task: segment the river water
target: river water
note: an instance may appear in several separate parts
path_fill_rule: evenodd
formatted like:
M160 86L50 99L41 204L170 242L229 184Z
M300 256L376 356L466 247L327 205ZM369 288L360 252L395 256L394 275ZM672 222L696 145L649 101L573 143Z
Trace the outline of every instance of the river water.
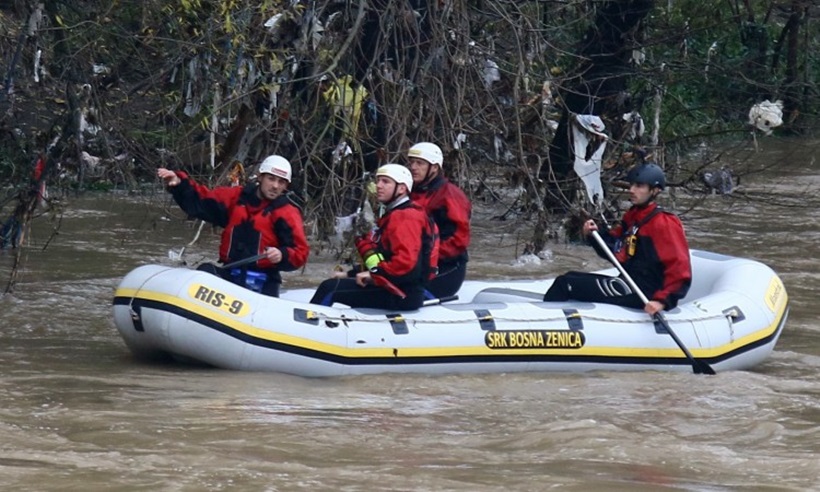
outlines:
M133 360L111 322L111 299L120 277L143 263L171 263L168 250L181 247L195 235L165 195L91 196L70 199L58 234L42 252L51 230L40 219L24 252L24 268L13 293L0 298L0 478L4 490L174 490L440 490L791 491L820 490L820 308L816 302L820 280L820 234L817 228L820 171L814 161L820 142L767 142L762 151L737 154L762 172L745 178L738 194L755 199L710 197L684 218L692 247L762 260L780 273L791 299L791 315L774 354L755 370L706 376L684 373L507 374L430 376L398 375L315 380L276 374L243 373L187 366L149 364ZM489 221L490 212L478 205L469 276L476 278L520 278L555 275L569 269L599 269L607 266L586 247L551 243L545 259L519 258L527 234L520 223ZM334 263L328 250L314 252L307 270L286 276L287 287L316 286ZM183 256L189 263L213 258L218 240L208 227ZM0 251L0 287L5 287L14 256Z

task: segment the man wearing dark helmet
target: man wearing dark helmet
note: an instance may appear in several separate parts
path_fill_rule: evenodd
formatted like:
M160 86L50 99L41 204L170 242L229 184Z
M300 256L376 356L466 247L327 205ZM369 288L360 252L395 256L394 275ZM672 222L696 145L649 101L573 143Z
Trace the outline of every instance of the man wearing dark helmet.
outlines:
M627 175L631 207L624 215L620 223L602 234L603 239L629 275L649 300L648 304L643 303L638 295L623 278L584 272L569 272L556 278L553 284L544 296L544 301L563 301L571 299L592 302L600 302L642 309L651 315L663 310L673 309L688 291L691 283L691 267L688 244L681 221L677 216L662 209L655 201L666 185L664 171L656 163L645 163L632 168ZM583 234L601 257L609 258L589 236L599 227L592 219L583 224Z

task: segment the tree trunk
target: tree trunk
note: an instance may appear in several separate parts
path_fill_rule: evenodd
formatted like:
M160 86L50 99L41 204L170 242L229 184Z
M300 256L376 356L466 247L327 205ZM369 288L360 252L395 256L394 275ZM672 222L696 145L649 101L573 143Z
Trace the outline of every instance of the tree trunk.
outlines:
M799 40L800 26L805 18L807 8L802 0L794 0L792 7L792 12L786 26L786 61L784 83L784 120L788 122L793 121L799 112L801 96L801 84L799 78L799 63L800 45Z
M623 97L631 71L629 62L632 49L636 47L635 36L637 30L654 5L654 0L631 0L627 1L606 1L597 8L594 22L589 28L578 51L581 62L575 71L576 75L569 83L562 95L565 105L555 136L550 146L549 165L543 168L541 177L548 182L548 191L545 196L545 206L556 213L568 210L571 206L566 197L574 197L578 180L570 175L573 168L573 155L570 146L571 117L575 114L597 114L605 121L613 121L616 116L629 110L627 99Z

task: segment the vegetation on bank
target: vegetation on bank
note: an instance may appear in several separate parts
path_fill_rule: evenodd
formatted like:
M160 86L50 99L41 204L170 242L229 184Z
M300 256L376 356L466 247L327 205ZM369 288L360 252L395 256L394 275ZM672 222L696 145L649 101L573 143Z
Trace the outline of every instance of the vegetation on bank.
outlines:
M693 148L721 142L765 137L748 123L750 107L764 100L782 101L782 124L773 131L783 136L811 132L820 104L819 5L806 0L729 0L715 3L690 0L442 1L410 0L300 1L269 0L87 1L0 2L0 166L2 219L16 215L22 225L32 218L38 195L31 183L35 164L42 158L42 174L52 190L127 187L152 178L157 166L184 169L210 184L225 183L273 152L287 156L295 166L293 193L324 236L332 234L334 216L348 214L358 201L362 177L383 162L398 161L411 143L430 139L445 149L446 173L473 197L494 200L500 187L515 187L521 193L508 212L537 223L533 244L538 249L564 217L616 212L612 204L593 202L573 170L572 127L577 115L599 115L608 137L602 159L604 189L617 182L634 161L649 157L665 166L676 188L696 192L710 191L703 173L719 171L721 155L688 156ZM639 114L642 123L624 118Z

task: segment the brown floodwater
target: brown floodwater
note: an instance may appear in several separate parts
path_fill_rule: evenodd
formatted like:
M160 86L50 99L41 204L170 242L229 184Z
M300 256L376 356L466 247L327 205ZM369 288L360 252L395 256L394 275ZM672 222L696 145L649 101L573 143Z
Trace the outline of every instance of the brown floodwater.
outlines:
M761 260L780 273L791 299L791 315L773 355L755 370L704 376L685 373L603 371L583 374L399 375L317 379L137 362L131 357L111 321L111 299L120 277L145 262L171 264L168 251L183 247L196 233L164 194L69 197L59 233L43 251L51 230L41 218L23 252L24 265L14 292L0 298L0 478L5 490L444 490L787 491L820 490L820 309L818 303L820 236L817 226L820 170L814 160L820 141L766 142L762 151L742 155L762 172L745 178L736 199L678 197L679 210L694 199L702 205L683 216L692 247ZM608 266L585 246L550 243L541 258L520 256L529 235L526 223L489 220L510 204L476 204L470 278L507 278L550 277L569 269L595 270ZM315 250L305 271L286 275L286 287L316 286L336 262L330 249ZM208 226L183 256L190 264L214 258L218 239ZM0 287L4 287L13 261L13 252L0 251ZM776 161L787 165L765 170Z

